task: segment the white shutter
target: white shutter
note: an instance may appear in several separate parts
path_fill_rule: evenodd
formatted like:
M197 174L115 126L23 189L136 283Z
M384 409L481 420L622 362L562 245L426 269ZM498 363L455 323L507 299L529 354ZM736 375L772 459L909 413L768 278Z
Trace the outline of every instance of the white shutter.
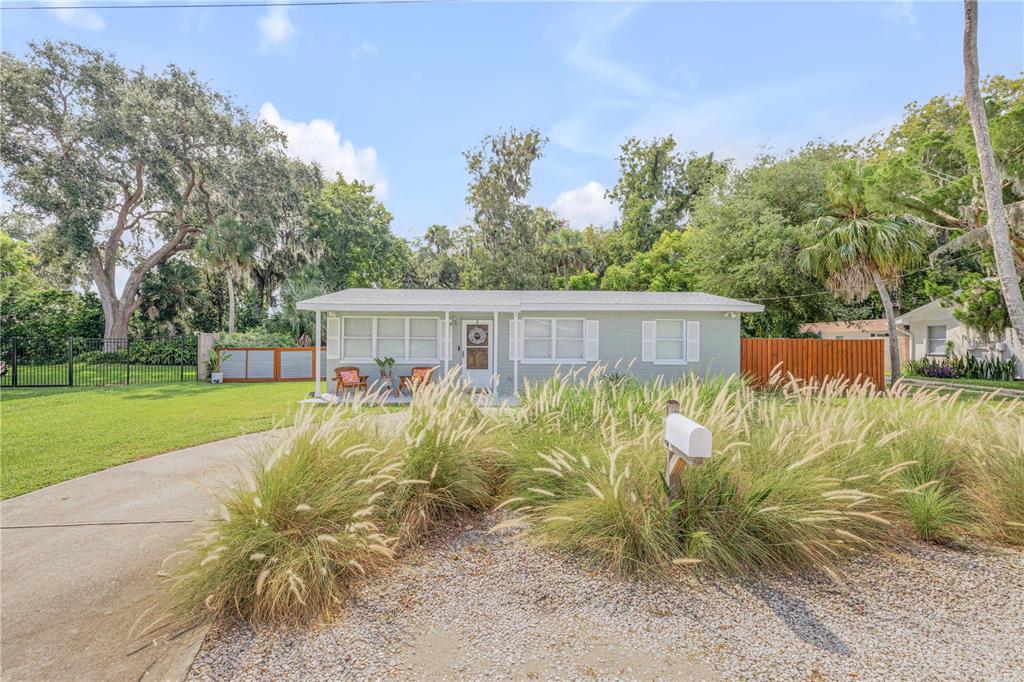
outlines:
M699 362L700 337L700 322L691 320L686 322L686 362Z
M585 361L590 362L596 362L599 358L599 320L587 320L585 327Z
M642 321L642 336L641 361L646 362L653 362L655 359L655 321Z
M516 319L510 319L509 322L508 357L510 361L513 360L518 359L518 335L516 332Z
M341 356L341 317L333 316L327 318L327 359L339 359Z

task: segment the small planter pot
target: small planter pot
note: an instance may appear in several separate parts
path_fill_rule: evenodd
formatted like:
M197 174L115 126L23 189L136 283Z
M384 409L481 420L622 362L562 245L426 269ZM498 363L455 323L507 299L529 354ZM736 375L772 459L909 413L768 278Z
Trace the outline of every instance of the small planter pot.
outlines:
M210 384L223 384L223 372L212 372L210 378Z

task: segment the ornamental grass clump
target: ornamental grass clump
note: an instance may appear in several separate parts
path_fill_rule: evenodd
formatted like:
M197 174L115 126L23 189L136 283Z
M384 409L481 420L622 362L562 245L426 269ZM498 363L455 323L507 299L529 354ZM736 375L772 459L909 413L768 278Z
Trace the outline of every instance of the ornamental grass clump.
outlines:
M353 582L378 571L393 561L395 539L389 532L384 506L396 485L401 464L377 445L360 419L340 410L326 420L310 411L299 414L291 433L252 468L252 479L222 498L221 517L192 541L185 564L173 578L179 599L191 611L231 612L253 621L291 620L323 613L341 603Z
M737 379L706 381L691 378L670 384L622 382L607 386L594 374L558 378L530 388L519 413L509 418L509 431L514 434L502 491L511 518L499 525L523 527L536 541L571 552L617 570L638 574L661 573L674 564L728 574L813 568L837 575L843 560L852 553L882 550L910 538L949 543L967 534L1005 542L1021 542L1024 525L1024 413L1019 402L963 401L958 396L900 389L881 394L869 385L836 380L813 387L779 379L769 393L756 393ZM662 443L664 404L670 398L680 401L680 412L711 429L716 451L706 465L684 468L672 501L661 478L665 457Z
M389 516L403 543L415 542L457 514L489 508L492 504L498 451L493 444L492 433L499 424L483 415L454 373L439 381L416 386L404 431L387 446L400 464L400 477L390 499Z

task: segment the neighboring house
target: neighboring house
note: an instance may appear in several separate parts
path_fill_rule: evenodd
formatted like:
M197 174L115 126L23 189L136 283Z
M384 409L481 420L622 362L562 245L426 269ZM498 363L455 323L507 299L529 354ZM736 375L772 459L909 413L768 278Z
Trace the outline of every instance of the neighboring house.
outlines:
M557 372L588 371L597 364L642 378L739 373L740 365L740 314L764 311L758 304L696 292L516 291L398 289L348 289L299 302L298 309L316 311L317 335L321 324L326 324L328 378L333 376L335 366L356 366L365 375L376 376L374 357L395 357L395 375L408 375L413 366L433 366L444 372L459 367L467 383L508 395L523 388L525 380L540 381Z
M800 332L814 334L823 339L836 340L850 340L878 338L888 340L887 321L883 318L877 319L828 322L820 322L808 323L801 326ZM901 361L906 362L910 357L910 340L908 335L901 333L897 330L900 339L899 346ZM886 347L885 356L885 371L891 371L890 356Z
M943 306L938 299L923 306L904 314L896 320L897 325L908 333L911 339L911 359L933 358L938 359L945 355L947 343L951 344L951 351L957 355L970 354L980 359L993 357L1005 360L1013 356L1011 344L1012 330L1006 329L999 339L985 339L975 332L963 326L953 315L951 310ZM1018 378L1024 378L1024 367L1018 362Z

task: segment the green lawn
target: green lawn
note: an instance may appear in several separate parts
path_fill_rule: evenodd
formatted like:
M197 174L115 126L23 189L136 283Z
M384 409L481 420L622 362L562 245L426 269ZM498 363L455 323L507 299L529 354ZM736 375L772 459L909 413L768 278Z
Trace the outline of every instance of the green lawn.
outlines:
M312 389L309 382L230 384L215 386L203 383L189 383L101 388L2 389L0 399L0 497L7 498L65 480L154 454L270 428L299 407L297 403Z
M927 377L908 377L910 378L921 379L937 383L950 384L954 385L959 384L973 385L977 386L999 388L1006 388L1016 390L1024 390L1024 381L1018 380L1014 381L982 379L965 379L961 378L947 379L943 379Z

